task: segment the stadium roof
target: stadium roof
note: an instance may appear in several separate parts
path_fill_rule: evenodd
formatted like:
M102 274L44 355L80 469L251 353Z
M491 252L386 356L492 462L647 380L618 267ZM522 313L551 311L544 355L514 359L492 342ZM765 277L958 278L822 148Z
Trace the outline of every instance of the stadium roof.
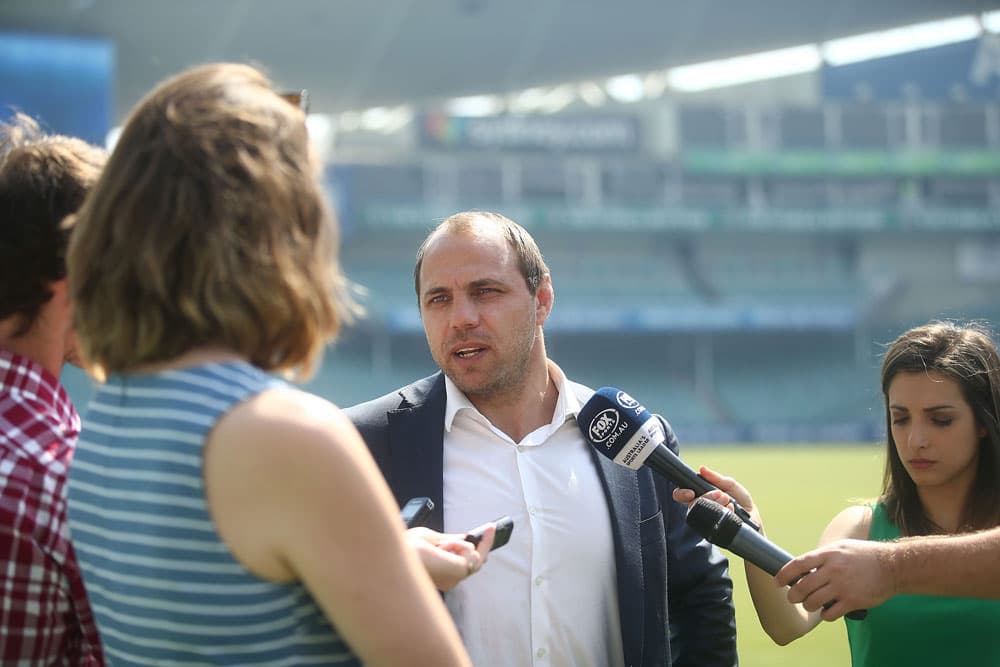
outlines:
M0 4L0 29L111 38L117 46L117 112L120 116L160 79L196 63L223 60L252 62L263 66L282 87L310 89L312 110L324 113L477 94L506 92L536 86L657 69L807 43L964 14L977 14L1000 8L1000 0L768 0L759 3L722 0L171 0L162 2L127 0L8 0Z

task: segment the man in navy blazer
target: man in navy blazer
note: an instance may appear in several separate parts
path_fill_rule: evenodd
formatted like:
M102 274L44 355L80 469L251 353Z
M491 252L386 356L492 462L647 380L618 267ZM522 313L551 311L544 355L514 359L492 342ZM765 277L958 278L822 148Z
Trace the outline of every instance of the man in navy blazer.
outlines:
M686 527L684 505L671 500L672 484L645 468L634 471L595 453L575 426L575 414L594 391L569 380L545 354L542 326L554 302L551 279L536 243L522 227L498 214L466 211L444 221L428 236L418 252L415 279L421 314L432 355L444 371L345 411L359 430L401 506L410 497L429 496L436 505L425 525L437 531L452 531L509 513L516 521L510 545L493 553L483 572L461 583L445 597L476 665L567 665L596 667L729 666L737 664L732 588L725 556ZM494 515L475 517L470 507L480 512L494 511Z

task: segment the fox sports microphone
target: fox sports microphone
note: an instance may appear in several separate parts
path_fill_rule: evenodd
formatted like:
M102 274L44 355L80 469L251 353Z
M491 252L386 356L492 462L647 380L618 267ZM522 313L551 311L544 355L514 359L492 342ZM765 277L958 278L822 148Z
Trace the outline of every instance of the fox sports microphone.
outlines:
M718 503L707 498L702 497L697 499L688 510L686 522L694 531L713 544L729 550L773 576L788 562L794 557L770 541L760 533L747 527L741 519ZM848 613L847 617L856 620L863 620L868 612L864 610L855 610Z
M668 479L680 488L692 489L697 497L717 488L699 475L664 444L674 437L666 420L650 413L646 408L624 391L610 387L603 387L596 392L581 409L578 415L577 423L587 441L602 454L619 464L636 470L645 464L658 474ZM736 505L736 512L752 529L759 530L743 507Z

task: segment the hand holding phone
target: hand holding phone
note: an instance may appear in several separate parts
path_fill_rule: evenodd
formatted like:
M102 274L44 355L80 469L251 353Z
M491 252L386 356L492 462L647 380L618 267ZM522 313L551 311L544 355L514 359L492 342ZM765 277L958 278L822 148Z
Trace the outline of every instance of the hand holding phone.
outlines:
M408 528L403 534L414 549L438 590L447 591L476 572L487 559L487 555L480 547L484 532L489 529L490 522L466 534L446 534L420 526L435 505L429 498L417 497L408 501L401 510L401 515ZM496 521L495 537L492 548L496 548L506 543L509 539L513 524L509 517L502 517Z
M434 507L434 503L430 498L424 497L416 497L409 500L403 507L400 512L406 528L412 528L422 525Z
M495 537L491 549L491 551L503 546L509 541L513 528L513 521L510 517L505 515L497 519L493 522L496 527ZM477 547L483 536L481 529L476 529L466 534L464 539Z

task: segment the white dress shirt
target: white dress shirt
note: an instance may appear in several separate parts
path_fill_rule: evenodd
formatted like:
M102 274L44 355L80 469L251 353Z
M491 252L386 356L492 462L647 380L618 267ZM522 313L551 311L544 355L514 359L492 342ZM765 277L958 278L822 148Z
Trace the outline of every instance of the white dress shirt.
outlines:
M589 449L574 420L581 406L560 368L550 361L548 367L559 393L552 420L516 443L490 423L447 378L447 404L445 416L443 513L446 532L463 533L480 524L509 514L515 524L509 544L491 553L483 569L454 588L445 599L475 666L482 667L524 667L528 665L551 665L559 667L622 667L624 663L621 635L612 530L605 498Z

